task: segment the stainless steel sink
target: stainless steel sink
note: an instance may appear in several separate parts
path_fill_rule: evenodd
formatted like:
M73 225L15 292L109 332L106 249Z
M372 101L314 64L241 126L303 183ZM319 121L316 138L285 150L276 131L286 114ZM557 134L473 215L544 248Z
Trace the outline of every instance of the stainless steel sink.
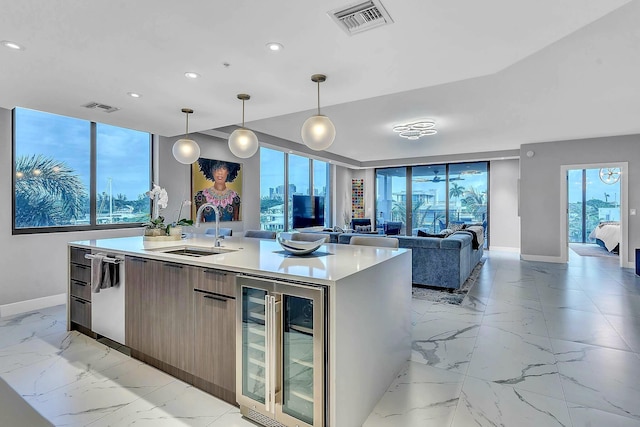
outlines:
M166 253L171 254L187 256L194 257L199 257L220 254L228 253L237 251L236 249L232 249L217 247L197 247L184 246L180 247L175 247L154 249L154 251Z

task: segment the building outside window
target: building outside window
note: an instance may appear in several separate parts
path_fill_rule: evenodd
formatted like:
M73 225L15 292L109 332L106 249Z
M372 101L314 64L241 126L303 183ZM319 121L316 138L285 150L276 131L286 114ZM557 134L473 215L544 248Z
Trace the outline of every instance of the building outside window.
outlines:
M151 137L149 133L122 128L16 107L13 115L14 127L13 144L14 166L14 234L60 231L71 231L128 226L136 226L148 220L150 215L150 201L145 194L151 186Z
M293 209L294 195L298 202L302 198L309 197L309 207L321 197L324 204L324 220L322 225L330 226L330 200L329 163L264 147L260 147L260 193L261 201L260 219L261 229L279 232L293 229Z

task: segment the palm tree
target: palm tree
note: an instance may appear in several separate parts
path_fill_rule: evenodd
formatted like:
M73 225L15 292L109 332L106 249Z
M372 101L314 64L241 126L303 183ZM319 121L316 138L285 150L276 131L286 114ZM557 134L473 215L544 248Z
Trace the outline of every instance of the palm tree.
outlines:
M456 183L451 183L449 191L449 195L450 197L455 199L456 203L456 211L458 211L458 208L457 203L460 197L464 194L465 190L465 187L461 186ZM460 218L455 218L458 219Z
M462 205L466 207L468 212L471 212L475 218L479 212L482 208L486 208L486 203L485 199L486 193L478 193L476 189L472 187L464 192L464 196L462 200Z
M78 175L63 162L41 155L34 155L30 156L21 156L16 159L15 202L15 228L52 226L69 224L71 220L79 218L82 214L87 195L84 187Z

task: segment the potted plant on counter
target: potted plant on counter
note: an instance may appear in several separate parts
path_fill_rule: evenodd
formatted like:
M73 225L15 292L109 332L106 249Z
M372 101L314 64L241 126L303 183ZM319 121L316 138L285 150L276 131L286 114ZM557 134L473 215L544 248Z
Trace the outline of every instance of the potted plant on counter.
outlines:
M184 200L181 205L178 215L179 220L167 226L167 235L174 236L182 236L183 228L181 227L191 226L194 224L193 220L185 218L180 218L181 216L182 210L184 206L190 206L191 202L188 200Z

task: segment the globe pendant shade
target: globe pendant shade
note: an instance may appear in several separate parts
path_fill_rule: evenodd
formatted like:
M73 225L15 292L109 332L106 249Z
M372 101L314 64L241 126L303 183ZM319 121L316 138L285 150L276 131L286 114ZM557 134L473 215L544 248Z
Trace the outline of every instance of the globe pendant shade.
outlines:
M194 140L188 139L183 138L176 141L173 146L172 151L174 156L177 161L183 164L191 164L195 162L199 158L200 154L200 149L198 145Z
M310 148L317 151L324 150L331 146L335 138L336 133L334 125L328 117L323 115L318 115L308 118L303 125L301 131L301 136L304 143Z
M233 131L228 140L229 149L236 157L243 158L248 158L253 156L257 151L259 147L258 139L254 132L248 129L240 128Z

